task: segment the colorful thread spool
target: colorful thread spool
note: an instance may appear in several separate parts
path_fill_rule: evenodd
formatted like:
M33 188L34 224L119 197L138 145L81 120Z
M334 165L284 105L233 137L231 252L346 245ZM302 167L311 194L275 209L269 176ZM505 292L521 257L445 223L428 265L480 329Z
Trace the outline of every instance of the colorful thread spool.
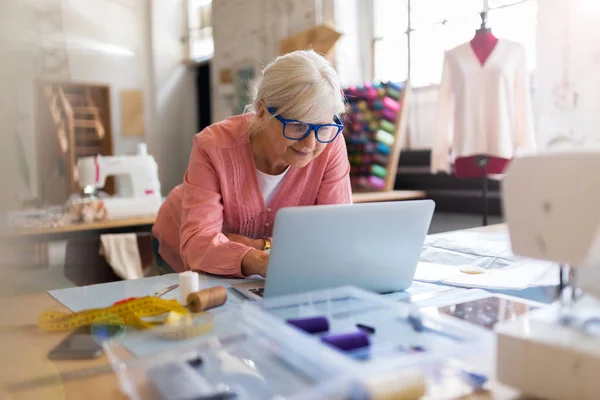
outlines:
M370 100L373 100L377 98L379 93L378 94L378 89L372 88L374 87L370 87L365 90L365 97Z
M400 110L400 106L399 102L396 101L391 98L386 96L382 100L383 107L391 110L397 112Z
M364 186L365 180L364 182L364 177L359 176L357 175L353 175L351 178L351 184L355 187L360 187Z
M378 125L376 121L373 121L368 124L368 130L372 132L376 132L378 128Z
M368 105L366 101L362 100L357 103L358 105L359 110L364 111L368 109Z
M395 140L394 136L386 131L382 130L378 130L376 134L375 139L379 142L384 144L388 146L392 146L393 145Z
M375 152L378 148L377 144L373 143L366 143L363 148L364 152L371 153Z
M379 97L381 97L385 96L386 93L386 89L382 88L378 88L377 90Z
M362 131L359 137L359 142L361 143L365 143L369 142L369 135L367 133L363 132Z
M383 189L385 185L385 181L382 179L376 176L369 176L368 180L367 181L369 186L370 186L377 189Z
M375 153L372 158L372 162L374 162L380 165L387 165L388 163L388 156L380 153Z
M371 173L376 176L380 178L385 178L387 174L387 170L383 167L377 164L373 164L372 166L371 164Z
M395 123L397 118L397 113L392 111L388 109L383 109L381 112L381 116L388 121Z
M382 100L377 100L372 103L372 108L375 110L379 110L383 109L384 106Z
M389 155L391 151L390 148L382 143L377 143L377 151L383 154L388 155Z
M213 308L223 305L227 300L227 289L221 285L214 287L191 293L187 297L187 305L191 312L198 313Z
M340 350L345 351L350 351L370 346L369 335L361 330L356 332L341 334L335 334L322 337L321 340L326 343Z
M400 92L404 90L405 84L402 82L397 83L393 82L389 82L388 81L387 86L396 90Z
M393 134L395 130L395 128L394 124L386 120L381 120L380 125L381 129L391 134Z
M400 91L397 90L390 86L390 87L387 88L387 95L393 99L397 101L400 99Z
M192 271L186 271L178 274L179 284L179 292L180 296L179 300L182 305L186 305L186 302L189 294L196 292L199 292L200 288L199 273Z
M291 319L287 320L287 323L292 325L299 329L311 334L325 332L329 330L329 323L326 317L318 316L319 317L303 318Z

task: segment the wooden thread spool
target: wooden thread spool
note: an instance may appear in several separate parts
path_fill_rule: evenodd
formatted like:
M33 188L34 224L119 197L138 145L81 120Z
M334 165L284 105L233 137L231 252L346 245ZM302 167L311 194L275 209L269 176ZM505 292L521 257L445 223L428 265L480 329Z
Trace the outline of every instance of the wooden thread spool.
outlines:
M217 286L215 287L206 289L196 292L190 293L187 298L187 307L194 313L198 313L213 308L223 305L227 299L227 289L221 286Z

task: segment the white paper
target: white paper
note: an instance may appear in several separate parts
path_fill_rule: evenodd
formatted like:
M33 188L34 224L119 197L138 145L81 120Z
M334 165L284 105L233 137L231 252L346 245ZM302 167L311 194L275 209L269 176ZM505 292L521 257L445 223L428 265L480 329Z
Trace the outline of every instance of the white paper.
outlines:
M558 264L549 262L527 259L502 268L488 269L482 274L468 274L461 271L461 266L456 266L422 262L418 264L414 279L423 282L435 282L460 287L505 290L519 290L534 286L550 286L558 284Z
M414 280L426 282L440 282L446 279L456 275L460 273L459 267L454 266L450 265L438 264L426 262L419 262L416 269Z
M476 274L472 275L463 273L444 279L442 283L456 286L487 289L506 290L519 290L534 286L553 285L558 284L558 268L557 264L543 261L533 260L526 260L514 264L514 265L500 269L491 269L482 274Z
M446 295L451 292L463 291L467 289L463 289L444 285L421 282L415 280L407 290L381 295L387 299L399 301L408 301L416 303L434 298L441 295Z
M492 233L460 232L456 232L431 235L426 238L420 260L424 262L439 264L459 266L462 265L473 265L485 268L502 268L523 260L524 258L513 254L509 236L506 232Z

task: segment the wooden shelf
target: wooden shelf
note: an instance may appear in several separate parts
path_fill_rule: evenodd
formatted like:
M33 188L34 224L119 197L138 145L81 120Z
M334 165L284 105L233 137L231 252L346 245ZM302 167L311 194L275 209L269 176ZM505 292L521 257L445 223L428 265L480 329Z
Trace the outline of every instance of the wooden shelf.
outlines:
M33 228L15 229L10 232L10 238L20 237L51 236L72 233L90 231L99 231L109 229L149 225L153 225L155 221L156 216L147 216L145 217L115 219L99 222L89 223L71 224L59 227L37 228Z
M76 179L76 169L78 158L98 154L113 155L110 107L110 88L106 86L81 83L52 81L54 82L40 82L40 94L38 98L39 121L36 140L38 149L45 149L38 154L39 180L40 184L39 193L41 199L50 204L64 203L72 193L79 193L80 189ZM114 180L109 179L104 190L110 194L114 194ZM49 150L59 147L62 165L56 166L56 154Z
M389 201L393 201L410 200L421 199L425 197L425 192L421 191L406 191L394 190L392 191L370 192L362 192L354 193L352 197L354 203L382 202Z
M401 148L406 138L408 115L412 92L410 82L405 81L401 88L397 88L400 84L377 82L361 87L352 87L345 90L348 96L353 98L352 105L352 117L347 125L350 129L347 135L355 140L348 143L349 155L352 164L352 158L361 160L367 159L366 165L377 167L379 171L385 169L385 174L372 170L370 175L376 175L381 183L376 186L373 182L371 187L363 182L365 172L360 171L361 167L357 167L361 178L353 179L353 192L358 193L357 202L401 200L407 198L424 198L424 192L414 192L394 191L395 184ZM379 137L382 129L393 136L393 141ZM393 102L400 103L398 112L392 106ZM366 145L377 146L374 150L366 150ZM383 125L386 120L388 125L393 125L393 131ZM356 153L356 149L361 152L361 146L365 146L364 153ZM384 97L389 97L390 104L385 103ZM368 94L375 90L379 91L376 95ZM367 138L367 143L363 142L364 134ZM395 120L391 119L395 112ZM395 90L398 94L391 94ZM382 145L385 150L380 149Z

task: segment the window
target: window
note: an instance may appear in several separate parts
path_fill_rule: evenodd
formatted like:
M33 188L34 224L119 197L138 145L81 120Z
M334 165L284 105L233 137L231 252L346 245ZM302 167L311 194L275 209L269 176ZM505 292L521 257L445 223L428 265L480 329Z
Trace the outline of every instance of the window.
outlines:
M373 23L374 41L373 46L374 80L384 80L403 81L409 78L414 88L440 84L445 51L472 39L475 30L480 26L481 20L479 14L487 2L488 22L495 36L513 40L522 43L526 48L528 59L528 66L532 71L535 67L535 35L537 16L537 1L532 0L373 0Z
M211 59L214 53L214 48L212 24L211 18L212 12L212 0L187 0L187 6L188 46L188 59L194 62L202 62Z

